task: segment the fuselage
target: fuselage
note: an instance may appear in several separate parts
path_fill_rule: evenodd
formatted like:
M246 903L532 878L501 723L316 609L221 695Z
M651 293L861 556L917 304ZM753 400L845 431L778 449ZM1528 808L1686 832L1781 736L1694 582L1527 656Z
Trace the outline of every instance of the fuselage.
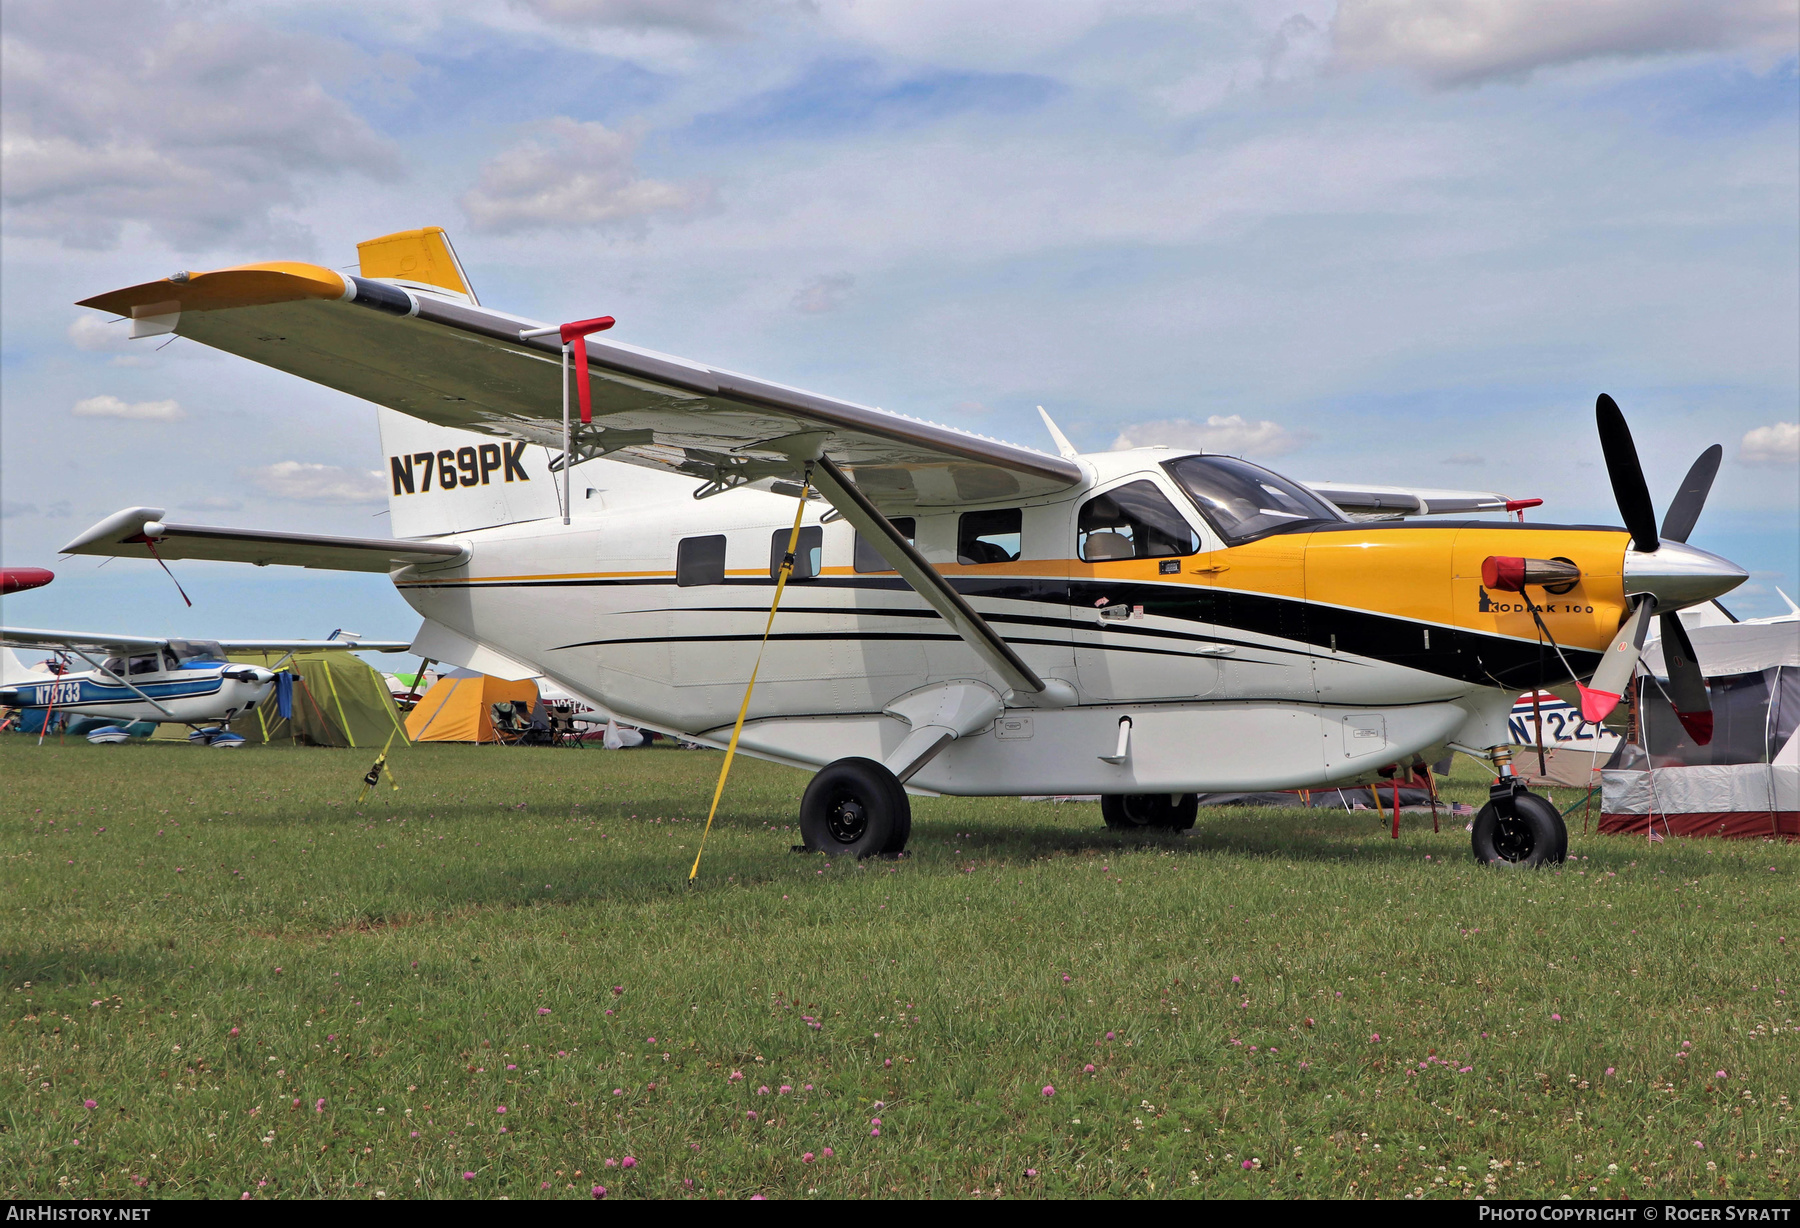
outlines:
M1503 714L1519 691L1590 673L1625 611L1623 529L1482 522L1321 522L1230 543L1162 463L1182 454L1150 449L1083 458L1089 481L1061 497L891 509L888 515L1041 677L1069 683L1078 702L1053 710L1016 696L992 732L962 741L912 783L943 792L1118 791L1121 765L1049 747L1109 743L1121 712L1132 715L1146 750L1123 783L1137 789L1295 787L1353 777L1443 744L1468 722ZM755 662L796 503L791 498L743 490L696 502L677 483L677 495L559 523L539 520L457 535L473 552L459 568L396 572L397 588L422 615L543 672L622 717L665 730L710 737L731 725ZM880 713L900 695L961 678L1006 688L846 523L821 523L822 502L805 509L797 575L787 589L758 674L744 745L777 758L812 764L886 748L905 728ZM1182 519L1159 557L1117 557L1119 531L1093 528L1097 500L1129 488L1142 500L1147 482ZM1522 597L1483 587L1481 562L1491 554L1570 559L1582 573L1572 590L1533 598L1562 656L1544 641Z
M126 723L144 721L200 724L227 720L254 707L269 695L274 683L268 671L222 662L164 660L155 652L107 661L108 669L73 672L39 681L13 683L0 691L0 703L10 706L104 717Z

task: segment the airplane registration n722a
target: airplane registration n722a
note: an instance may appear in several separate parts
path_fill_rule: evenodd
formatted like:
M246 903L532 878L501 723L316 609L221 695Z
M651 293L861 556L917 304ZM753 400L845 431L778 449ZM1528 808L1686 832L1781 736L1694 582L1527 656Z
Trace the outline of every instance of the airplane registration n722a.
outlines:
M1234 457L1160 448L1079 455L1048 420L1056 455L599 338L610 317L549 326L480 304L442 230L430 227L361 243L358 275L292 262L183 273L84 300L130 320L134 337L174 333L376 403L390 482L392 539L345 538L170 523L153 507L120 511L69 544L68 553L213 559L385 572L424 619L415 652L503 677L544 676L624 720L717 745L727 742L743 702L791 540L792 570L741 729L746 753L818 770L800 803L807 846L857 856L900 851L910 830L909 794L1097 793L1114 828L1184 828L1194 822L1196 792L1277 790L1370 780L1462 750L1490 761L1498 779L1473 828L1480 860L1536 865L1564 857L1567 835L1554 807L1524 788L1510 767L1508 713L1521 690L1579 681L1586 716L1600 720L1627 688L1653 613L1672 652L1668 696L1698 738L1711 732L1707 694L1675 610L1720 596L1746 578L1736 565L1685 544L1719 464L1719 447L1702 453L1659 527L1625 420L1609 397L1598 400L1600 437L1626 529L1470 519L1533 504L1493 494L1298 483Z

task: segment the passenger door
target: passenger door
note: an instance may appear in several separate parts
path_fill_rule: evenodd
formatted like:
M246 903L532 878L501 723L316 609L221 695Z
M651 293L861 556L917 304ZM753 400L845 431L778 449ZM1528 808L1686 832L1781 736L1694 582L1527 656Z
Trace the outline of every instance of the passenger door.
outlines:
M1198 532L1155 478L1137 474L1086 500L1077 512L1070 592L1077 674L1084 697L1095 702L1196 699L1212 694L1219 686L1222 653L1203 610L1203 587L1188 573L1203 544Z

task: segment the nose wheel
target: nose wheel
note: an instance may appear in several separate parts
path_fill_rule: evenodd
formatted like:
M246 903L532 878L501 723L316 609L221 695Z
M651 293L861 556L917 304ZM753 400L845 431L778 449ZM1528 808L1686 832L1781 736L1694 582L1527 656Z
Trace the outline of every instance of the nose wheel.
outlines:
M1506 778L1496 783L1490 792L1490 800L1478 813L1473 824L1472 851L1476 860L1485 864L1528 867L1559 864L1567 857L1567 828L1557 808L1547 800L1531 793L1514 779Z
M900 781L884 765L866 758L856 757L837 760L816 773L801 800L800 829L806 850L859 858L903 852L911 831L910 801Z

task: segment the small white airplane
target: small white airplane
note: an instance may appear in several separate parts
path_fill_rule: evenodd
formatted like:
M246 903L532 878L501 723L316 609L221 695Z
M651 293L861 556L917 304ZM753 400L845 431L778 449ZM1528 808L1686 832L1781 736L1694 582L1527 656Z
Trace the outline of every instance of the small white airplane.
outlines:
M228 660L232 652L405 651L407 642L363 641L353 638L321 640L190 640L0 627L0 645L72 654L89 664L89 670L55 675L9 672L0 681L0 706L105 717L117 723L88 735L92 741L125 741L124 726L139 722L187 724L194 729L189 740L221 749L240 746L244 739L228 730L228 722L266 700L275 687L277 671Z
M1080 455L1045 416L1057 455L594 337L611 317L548 325L481 305L441 229L427 227L361 243L358 275L295 262L180 273L83 301L128 320L134 337L177 334L376 403L388 465L392 539L347 538L169 523L158 508L125 508L74 539L65 552L145 558L200 558L384 572L425 619L413 652L503 678L546 677L623 722L718 746L747 707L741 746L752 755L818 770L799 807L807 847L860 857L903 849L911 826L908 792L962 795L1101 794L1107 824L1124 829L1191 827L1199 791L1266 791L1366 781L1462 750L1491 762L1498 780L1473 829L1479 859L1538 865L1566 854L1561 816L1513 774L1508 716L1521 690L1577 681L1587 718L1600 720L1626 690L1653 613L1669 638L1686 638L1674 611L1726 593L1746 577L1733 563L1685 545L1720 460L1716 445L1696 462L1659 531L1630 432L1610 397L1598 402L1601 442L1627 529L1463 519L1537 504L1496 494L1296 482L1234 457L1158 448ZM1695 665L1670 688L1692 728L1711 724L1706 689ZM792 554L791 584L763 650L774 590Z

